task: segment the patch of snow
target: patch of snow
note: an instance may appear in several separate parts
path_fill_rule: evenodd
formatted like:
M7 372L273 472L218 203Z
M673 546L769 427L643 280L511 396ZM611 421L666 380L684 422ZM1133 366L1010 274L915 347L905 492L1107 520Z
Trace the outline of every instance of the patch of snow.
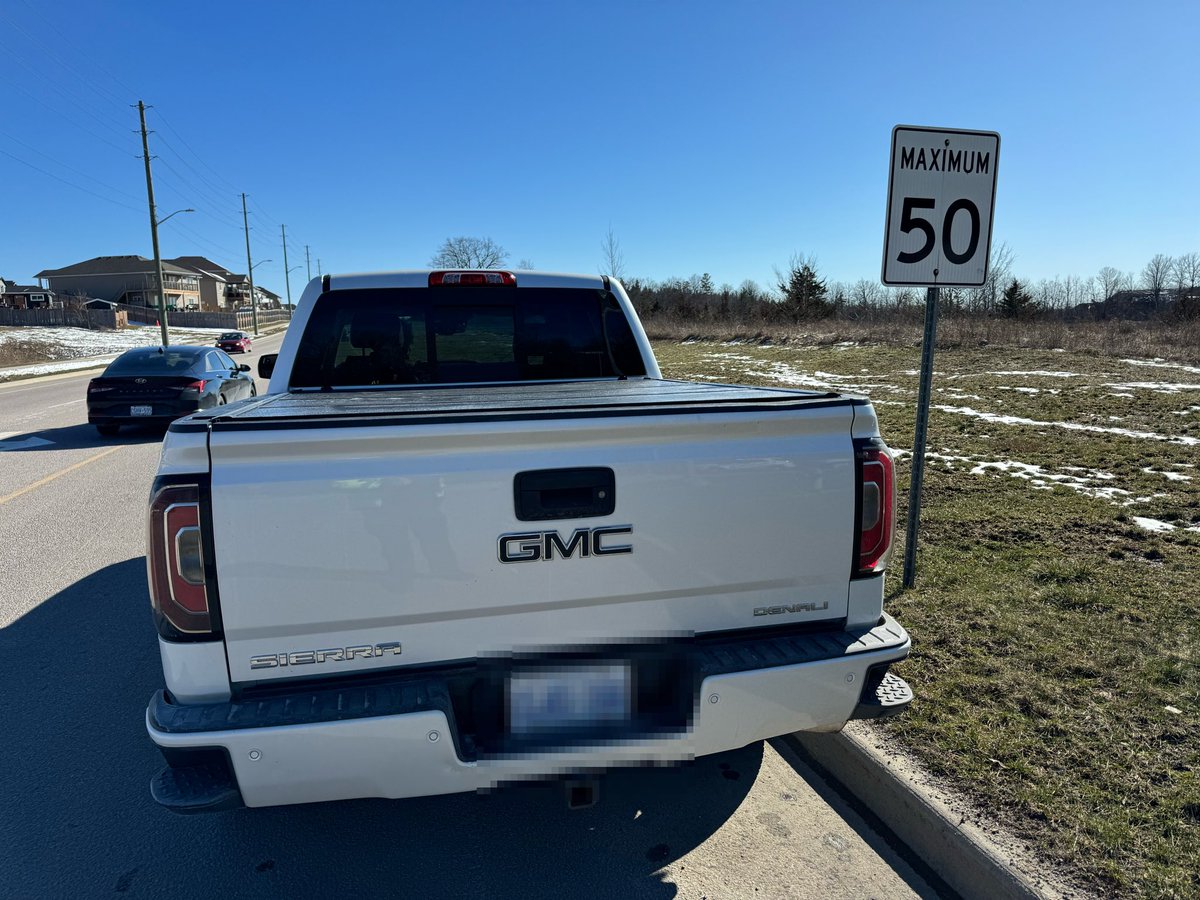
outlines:
M0 369L0 382L21 378L105 367L111 361L108 357L99 359L87 359L73 360Z
M1120 361L1128 364L1137 366L1175 369L1194 374L1200 374L1200 367L1197 367L1174 363L1167 362L1160 358L1149 360L1123 359Z
M1194 533L1200 533L1200 526L1181 527L1176 525L1152 518L1133 516L1132 520L1134 524L1146 531L1153 533L1167 533L1179 530Z
M1160 382L1129 382L1125 383L1105 383L1103 387L1114 388L1122 391L1147 390L1159 393L1173 394L1191 390L1200 390L1200 384Z
M1157 470L1151 467L1146 467L1141 469L1142 472L1150 474L1158 474L1163 476L1169 481L1191 481L1193 477L1181 473Z
M1132 520L1134 524L1146 531L1153 533L1164 533L1176 530L1174 525L1151 518L1146 517L1134 516Z
M1130 393L1120 393L1113 393L1109 395L1113 397L1123 398L1127 398L1131 399L1134 398L1134 395Z
M1184 410L1174 411L1173 414L1178 415L1187 415L1191 414L1195 412L1200 412L1200 405L1195 406L1191 406Z
M1081 373L1077 373L1062 371L1038 370L1013 370L1011 371L1000 371L976 373L963 373L947 377L951 379L956 379L976 377L999 376L1049 377L1056 378L1067 378L1082 377Z
M1041 393L1056 395L1061 393L1060 389L1037 388L1031 387L1017 387L999 386L999 390L1013 391L1033 395Z
M1041 421L1022 417L978 411L969 407L956 407L938 404L932 407L944 412L969 416L1003 425L1023 425L1039 427L1054 427L1068 430L1118 435L1132 438L1165 442L1187 446L1200 445L1200 438L1189 436L1171 436L1150 432L1061 421Z

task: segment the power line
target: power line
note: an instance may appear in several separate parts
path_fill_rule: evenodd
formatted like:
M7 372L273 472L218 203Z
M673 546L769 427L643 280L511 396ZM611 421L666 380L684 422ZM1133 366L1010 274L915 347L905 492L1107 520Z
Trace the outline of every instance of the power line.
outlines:
M181 143L192 155L197 161L211 172L215 178L224 183L231 194L235 195L239 192L218 173L190 146L177 129L175 129L169 120L159 112L158 116L160 121L179 139Z
M143 211L125 203L103 196L89 189L47 171L0 148L0 153L46 176L112 204L140 213Z
M134 195L103 182L88 173L61 162L38 148L28 144L4 132L0 132L1 136L40 156L44 159L53 164L73 172L86 178L105 189L135 201L141 199Z
M87 58L89 68L98 70L108 75L114 83L124 91L126 96L136 95L137 91L123 82L110 70L101 63L95 59L94 48L88 49L83 48L69 39L51 22L41 15L39 11L26 0L22 0L23 5L51 29L66 44L70 45L82 58ZM119 95L113 94L116 103L122 107L126 105L126 100L122 99ZM98 90L93 81L88 80L89 85Z
M55 114L80 130L85 132L105 144L115 149L124 156L137 156L131 152L132 148L122 147L100 134L65 112L31 93L19 84L12 83L12 85L35 103Z

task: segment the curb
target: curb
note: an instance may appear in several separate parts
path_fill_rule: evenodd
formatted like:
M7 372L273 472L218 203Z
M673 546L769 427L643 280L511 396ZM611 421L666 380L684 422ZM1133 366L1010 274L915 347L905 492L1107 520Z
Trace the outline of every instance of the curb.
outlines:
M1029 880L977 825L958 816L910 774L900 771L886 755L852 730L835 734L795 733L786 739L808 756L818 769L868 809L953 890L964 898L985 897L1000 900L1043 900L1064 895Z

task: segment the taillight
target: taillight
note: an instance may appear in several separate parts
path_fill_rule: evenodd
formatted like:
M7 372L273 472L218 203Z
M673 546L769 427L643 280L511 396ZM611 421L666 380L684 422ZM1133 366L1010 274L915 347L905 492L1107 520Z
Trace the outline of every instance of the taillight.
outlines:
M502 271L435 271L429 275L429 286L515 286L517 282L514 274Z
M186 385L184 389L189 390L194 390L198 392L202 392L207 384L207 380L196 380Z
M105 384L98 384L94 379L88 385L87 394L92 394L112 390L114 386Z
M890 555L894 526L895 510L894 465L886 447L877 439L856 444L856 462L860 483L859 531L856 575L870 575L885 570Z
M148 522L147 551L148 578L153 610L177 631L191 636L212 633L212 619L207 591L200 511L200 493L198 485L169 485L159 489L152 497Z

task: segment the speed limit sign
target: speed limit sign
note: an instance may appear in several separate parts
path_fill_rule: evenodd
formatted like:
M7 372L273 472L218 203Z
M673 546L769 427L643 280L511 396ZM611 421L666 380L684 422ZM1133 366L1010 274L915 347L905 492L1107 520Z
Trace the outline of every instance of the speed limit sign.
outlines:
M996 132L897 126L893 130L882 282L889 285L981 287L987 278L1000 139Z

